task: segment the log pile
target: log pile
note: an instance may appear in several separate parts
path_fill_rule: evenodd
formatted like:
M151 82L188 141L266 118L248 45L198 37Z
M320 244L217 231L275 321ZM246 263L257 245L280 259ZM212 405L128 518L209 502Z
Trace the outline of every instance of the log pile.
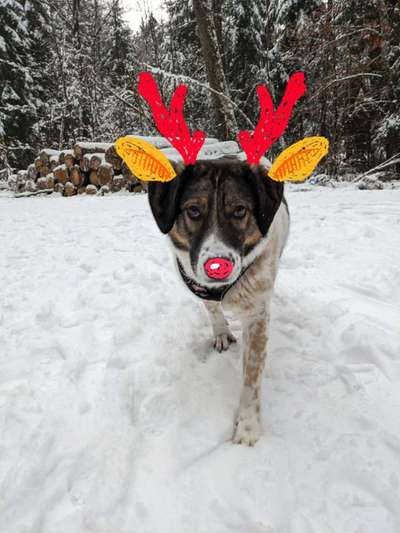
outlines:
M84 142L77 142L73 148L59 151L51 149L42 150L31 165L25 170L20 171L12 176L9 182L9 187L19 195L28 196L34 194L57 192L65 196L73 196L77 194L99 195L126 190L130 192L141 192L147 189L147 184L137 179L118 155L114 143ZM213 138L207 138L199 153L199 159L216 159L226 156L236 157L240 151L238 144L233 141L220 142ZM152 137L136 136L152 144L163 152L171 162L182 160L181 157L164 137Z
M111 192L117 192L123 190L130 192L142 192L145 188L144 184L133 175L118 156L112 143L96 143L84 142L75 144L74 148L59 151L51 149L43 149L26 170L22 170L12 177L9 183L10 188L19 194L24 193L23 195L38 194L42 191L47 193L51 190L60 193L64 196L73 196L77 194L101 195Z

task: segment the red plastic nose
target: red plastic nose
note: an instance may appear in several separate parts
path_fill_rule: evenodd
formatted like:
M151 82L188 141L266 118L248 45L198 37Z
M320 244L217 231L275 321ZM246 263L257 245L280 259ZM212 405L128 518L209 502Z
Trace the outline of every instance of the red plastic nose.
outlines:
M231 273L233 269L233 263L227 259L215 257L210 259L204 264L204 268L206 272L208 277L216 279L224 279L228 277Z

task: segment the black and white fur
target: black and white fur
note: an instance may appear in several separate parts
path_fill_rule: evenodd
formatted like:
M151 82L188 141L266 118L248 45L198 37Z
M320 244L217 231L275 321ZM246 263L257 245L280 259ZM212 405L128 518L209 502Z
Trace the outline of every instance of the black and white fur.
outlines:
M233 432L233 442L253 446L262 433L260 392L267 347L270 303L281 254L287 240L289 225L289 213L283 197L283 185L270 179L264 167L250 167L247 163L223 159L215 161L205 161L177 170L178 176L170 183L151 183L149 187L149 201L155 219L161 231L168 234L177 267L177 273L192 292L203 299L211 320L215 346L218 351L226 350L235 339L224 316L224 311L230 312L241 321L243 330L243 366L244 380ZM203 267L206 260L215 257L227 257L235 264L228 280L216 280L208 278Z

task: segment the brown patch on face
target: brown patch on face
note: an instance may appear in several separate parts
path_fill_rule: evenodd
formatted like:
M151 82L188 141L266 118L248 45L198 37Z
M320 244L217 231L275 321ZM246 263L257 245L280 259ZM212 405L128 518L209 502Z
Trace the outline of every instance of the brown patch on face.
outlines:
M246 236L244 243L245 255L251 251L260 241L262 237L261 231L260 233L257 223L255 226L252 226L251 230Z
M190 251L190 244L188 239L186 235L178 231L177 225L175 224L172 229L169 233L169 235L175 247L180 250L188 252Z
M261 239L262 235L259 229L254 213L255 204L253 195L246 180L241 176L226 176L222 184L223 204L223 210L225 217L229 219L234 233L240 237L242 252L243 255L247 255ZM236 217L235 214L238 210L245 208L245 215L241 218Z
M213 191L210 185L210 179L209 172L200 165L194 173L187 180L181 199L175 223L169 234L173 242L177 247L190 253L199 241L199 237L205 234L206 232L210 209L209 208ZM198 211L199 216L196 219L193 215L193 211Z

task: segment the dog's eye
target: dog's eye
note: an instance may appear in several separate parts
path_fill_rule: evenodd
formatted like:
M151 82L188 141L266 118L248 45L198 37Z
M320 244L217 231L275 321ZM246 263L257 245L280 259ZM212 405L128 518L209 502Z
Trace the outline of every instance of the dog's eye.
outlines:
M188 206L186 210L190 218L195 219L196 219L200 218L201 214L199 208L193 205L192 206Z
M240 206L236 207L233 213L233 215L234 217L240 219L245 217L247 211L245 207L243 206Z

